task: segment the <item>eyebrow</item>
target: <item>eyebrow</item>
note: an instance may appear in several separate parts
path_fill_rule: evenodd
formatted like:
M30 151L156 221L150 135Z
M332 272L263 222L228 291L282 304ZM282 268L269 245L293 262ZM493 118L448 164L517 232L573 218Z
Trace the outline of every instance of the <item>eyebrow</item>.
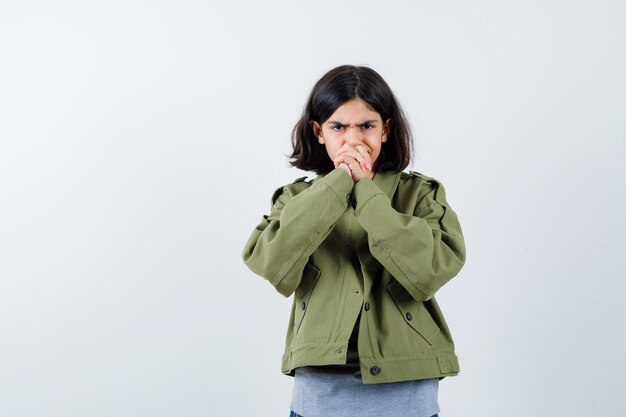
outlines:
M360 123L358 124L360 125L367 124L367 123L371 124L378 123L378 121L376 120L367 120ZM326 123L333 124L337 124L344 125L346 124L338 121L329 121Z

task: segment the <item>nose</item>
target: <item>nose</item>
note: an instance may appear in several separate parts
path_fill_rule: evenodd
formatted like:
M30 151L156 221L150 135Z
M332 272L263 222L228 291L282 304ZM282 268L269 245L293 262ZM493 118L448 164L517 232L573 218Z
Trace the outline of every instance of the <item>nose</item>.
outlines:
M348 128L347 127L346 138L346 142L353 146L355 146L363 143L363 140L362 133L359 128L359 126L352 126Z

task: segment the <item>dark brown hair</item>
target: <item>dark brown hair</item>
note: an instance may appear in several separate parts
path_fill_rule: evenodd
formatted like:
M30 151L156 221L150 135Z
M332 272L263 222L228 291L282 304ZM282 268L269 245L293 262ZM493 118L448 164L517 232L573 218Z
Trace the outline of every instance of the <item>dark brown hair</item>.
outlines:
M396 98L388 85L378 73L370 68L361 66L343 65L330 70L315 84L310 94L300 119L294 127L291 136L293 148L290 165L306 171L313 171L319 174L326 174L334 169L334 165L327 153L324 145L319 143L309 122L313 119L321 125L343 104L355 98L360 98L381 115L383 123L390 118L392 123L387 141L382 143L381 151L374 164L373 170L399 172L408 166L412 158L413 141L410 127Z

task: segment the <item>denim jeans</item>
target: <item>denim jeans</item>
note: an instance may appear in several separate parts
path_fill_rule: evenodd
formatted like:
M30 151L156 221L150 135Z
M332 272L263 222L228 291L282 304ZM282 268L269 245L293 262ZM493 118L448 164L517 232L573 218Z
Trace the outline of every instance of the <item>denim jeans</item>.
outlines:
M302 416L296 413L292 410L291 411L289 417L302 417ZM438 417L438 414L434 415L431 417Z

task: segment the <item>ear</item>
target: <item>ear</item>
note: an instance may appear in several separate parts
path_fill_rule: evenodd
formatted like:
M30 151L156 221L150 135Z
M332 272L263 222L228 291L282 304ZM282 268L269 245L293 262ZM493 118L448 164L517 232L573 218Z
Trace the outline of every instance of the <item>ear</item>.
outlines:
M313 130L314 134L318 139L319 143L322 144L324 143L321 126L320 126L318 122L312 120L308 122L310 123L309 124Z
M386 142L388 138L388 136L391 130L391 126L393 125L393 121L390 117L385 123L383 126L383 135L381 140L382 142Z

